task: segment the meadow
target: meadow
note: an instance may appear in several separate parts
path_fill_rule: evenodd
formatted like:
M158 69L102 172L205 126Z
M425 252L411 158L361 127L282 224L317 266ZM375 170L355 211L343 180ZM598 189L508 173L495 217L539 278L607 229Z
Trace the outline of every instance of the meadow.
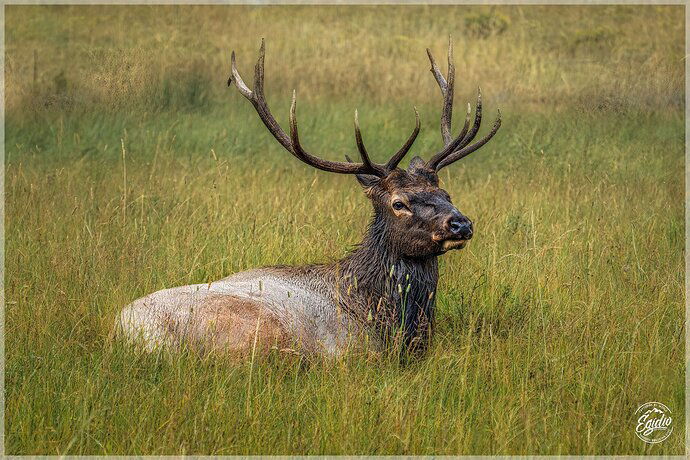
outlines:
M5 16L5 450L9 454L683 454L685 426L684 331L684 40L683 6L453 6L6 6ZM372 211L354 178L315 171L293 158L268 134L248 102L226 85L232 48L249 83L261 38L266 38L266 96L279 121L286 124L292 88L300 100L301 137L306 148L334 160L356 151L351 120L356 107L369 152L380 162L398 149L413 127L413 104L421 111L422 131L410 155L428 156L440 148L440 94L428 67L427 46L441 63L451 33L457 65L456 108L474 100L477 85L482 86L487 126L499 106L504 118L500 132L485 148L443 171L441 181L461 209L476 222L476 235L467 247L441 258L437 336L427 358L410 365L355 356L308 362L274 356L239 362L220 355L140 353L112 338L113 321L122 306L149 292L176 285L208 282L248 268L276 264L299 264L339 259L360 240ZM646 444L635 436L635 408L648 401L660 401L672 409L674 433L659 445Z

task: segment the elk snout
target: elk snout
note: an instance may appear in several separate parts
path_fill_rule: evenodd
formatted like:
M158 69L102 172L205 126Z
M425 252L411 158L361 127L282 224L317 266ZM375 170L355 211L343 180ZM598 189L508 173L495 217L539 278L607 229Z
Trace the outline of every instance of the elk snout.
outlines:
M458 214L450 217L446 222L446 227L449 232L455 237L462 239L467 240L471 239L473 235L473 226L471 221L466 217Z

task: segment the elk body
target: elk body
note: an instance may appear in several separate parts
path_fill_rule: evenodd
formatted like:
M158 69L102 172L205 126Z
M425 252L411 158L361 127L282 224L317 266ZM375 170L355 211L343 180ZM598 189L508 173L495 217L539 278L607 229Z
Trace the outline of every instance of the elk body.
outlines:
M289 136L275 121L264 98L264 45L263 40L255 72L254 89L250 90L237 71L234 51L229 86L234 84L242 95L251 102L267 129L288 152L303 162L323 171L354 175L373 205L374 215L363 241L346 257L334 263L294 267L282 266L262 268L241 272L215 282L165 289L141 298L124 308L119 317L120 331L128 338L141 340L149 348L185 345L206 350L218 349L236 352L277 347L334 355L354 346L383 350L395 343L412 352L423 352L429 344L433 330L438 271L438 257L450 250L463 248L473 233L472 222L453 205L447 192L439 187L438 171L478 149L492 138L500 126L500 112L489 134L474 143L481 121L481 91L478 95L473 125L469 103L464 125L456 137L451 135L451 124L455 69L449 44L447 78L442 74L429 51L431 69L443 96L441 131L444 147L427 162L415 156L406 170L397 167L412 145L420 129L419 117L415 108L416 126L404 145L384 164L372 163L364 146L355 111L355 136L361 163L328 161L308 153L300 143L296 118L296 100L293 92Z

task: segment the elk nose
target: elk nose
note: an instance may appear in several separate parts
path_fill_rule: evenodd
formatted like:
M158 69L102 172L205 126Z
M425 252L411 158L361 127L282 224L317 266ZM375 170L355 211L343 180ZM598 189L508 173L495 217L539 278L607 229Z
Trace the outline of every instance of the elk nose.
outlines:
M447 225L448 229L453 235L461 238L467 240L471 239L473 234L473 229L472 222L467 218L463 216L459 217L454 216L447 221Z

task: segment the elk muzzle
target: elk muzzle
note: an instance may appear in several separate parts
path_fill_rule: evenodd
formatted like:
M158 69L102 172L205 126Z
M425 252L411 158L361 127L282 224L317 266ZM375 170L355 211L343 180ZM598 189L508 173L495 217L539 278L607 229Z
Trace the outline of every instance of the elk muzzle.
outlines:
M471 220L464 216L460 215L454 215L448 219L446 223L446 227L450 234L459 239L468 240L472 238L473 234L473 226Z
M473 236L473 225L470 219L462 215L459 211L455 210L450 216L446 218L442 226L442 231L435 232L432 239L439 244L442 253L455 249L462 249Z

